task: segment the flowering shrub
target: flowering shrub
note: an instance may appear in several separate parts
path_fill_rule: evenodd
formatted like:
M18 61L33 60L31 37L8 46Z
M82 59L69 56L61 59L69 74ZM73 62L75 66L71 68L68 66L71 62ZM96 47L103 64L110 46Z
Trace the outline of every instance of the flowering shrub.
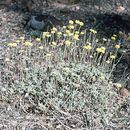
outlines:
M86 117L89 123L88 127L93 126L98 121L99 125L102 121L106 126L112 118L115 110L112 104L116 102L117 93L113 91L113 87L109 82L112 77L112 73L115 67L117 53L120 48L120 44L114 45L113 44L116 40L116 35L113 35L110 40L103 38L102 43L104 44L100 44L96 36L98 32L93 29L81 31L81 27L85 24L78 20L74 21L70 20L67 26L64 26L59 30L56 28L54 26L50 32L44 32L40 38L31 38L28 40L24 37L20 37L7 45L7 48L4 53L4 59L1 74L2 72L2 82L3 86L1 90L3 92L7 91L11 94L18 93L25 96L30 95L36 96L39 100L33 102L39 105L43 105L46 109L48 105L57 111L61 109L62 111L71 112L87 113ZM82 122L79 126L86 126ZM113 47L112 51L110 51L110 47ZM87 37L88 32L89 36ZM113 100L113 103L110 102Z

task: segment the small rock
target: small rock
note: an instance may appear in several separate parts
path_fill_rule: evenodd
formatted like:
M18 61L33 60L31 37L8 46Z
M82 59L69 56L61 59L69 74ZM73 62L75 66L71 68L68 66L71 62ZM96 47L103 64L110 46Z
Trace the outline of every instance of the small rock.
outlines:
M23 128L23 130L33 130L29 127L24 128L26 129Z
M51 15L46 14L43 14L39 15L32 15L30 19L28 19L26 24L25 27L25 28L29 28L27 29L31 28L38 31L48 31L48 29L52 28L53 25L59 25L60 21L58 19Z
M130 95L130 92L125 88L121 88L119 92L121 96L125 96L126 97Z
M119 14L120 13L124 12L125 8L122 6L118 6L116 10Z

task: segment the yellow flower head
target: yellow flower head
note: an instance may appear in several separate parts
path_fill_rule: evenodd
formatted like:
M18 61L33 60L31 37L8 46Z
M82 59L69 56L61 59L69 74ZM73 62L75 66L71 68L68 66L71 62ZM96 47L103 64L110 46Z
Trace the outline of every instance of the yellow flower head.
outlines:
M79 34L80 32L79 31L75 31L75 34Z
M102 50L106 50L106 48L105 47L101 47Z
M73 29L76 28L72 25L68 26L69 29Z
M84 32L79 33L82 35L84 35Z
M93 29L90 29L90 32L94 34L97 34L97 31Z
M69 30L64 31L68 34L72 33L69 31L71 30Z
M120 45L115 45L115 48L118 49L120 48Z
M73 36L74 40L79 40L79 36L80 35L76 34Z
M52 29L51 34L54 34L56 32L53 30Z
M58 45L56 43L56 42L53 41L52 44L54 46Z
M96 52L99 53L100 53L104 54L106 49L104 48L106 47L102 47L100 48L96 48Z
M80 21L79 20L75 20L75 22L76 24L80 24Z
M47 38L51 37L51 34L47 34L46 37L49 37Z
M115 34L113 34L113 37L117 37L117 35Z
M68 36L73 36L73 33L69 33Z
M66 35L68 34L63 34L64 37L68 36Z
M80 26L84 26L84 23L83 22L79 22L79 24Z
M47 37L45 36L49 35L49 32L43 32L43 37Z
M36 38L36 41L39 42L42 40L40 38Z
M65 43L67 46L70 46L71 42L72 41L66 40Z
M101 80L105 80L105 78L102 74L99 78Z
M106 48L105 47L101 47L101 53L103 53L104 55Z
M57 32L57 35L62 35L62 32Z
M74 21L73 20L69 20L69 24L74 24Z
M16 43L20 43L20 40L16 40Z
M62 32L58 32L57 35L58 39L59 38L62 36Z
M106 47L102 47L100 48L96 48L97 53L103 53L104 54L106 49L104 48Z
M17 43L9 43L8 46L11 47L16 47L17 45Z
M23 44L26 46L33 46L33 44L31 42L27 41Z
M111 40L115 41L116 39L117 38L113 36L112 35Z
M130 36L128 36L127 40L130 41Z
M107 60L106 63L109 64L110 64L110 60Z
M66 26L63 26L63 29L66 29Z
M123 88L122 87L121 83L116 83L114 84L117 89Z
M111 59L115 59L117 57L115 55L111 55L110 57Z
M49 34L49 32L43 32L44 36L45 35Z
M42 46L37 47L42 50L44 47Z
M86 45L82 47L87 50L91 50L92 48L92 46L90 45Z
M99 53L102 51L101 48L96 48L96 52Z
M52 30L56 32L57 30L57 28L53 27Z
M23 40L24 40L24 37L21 37L18 39Z

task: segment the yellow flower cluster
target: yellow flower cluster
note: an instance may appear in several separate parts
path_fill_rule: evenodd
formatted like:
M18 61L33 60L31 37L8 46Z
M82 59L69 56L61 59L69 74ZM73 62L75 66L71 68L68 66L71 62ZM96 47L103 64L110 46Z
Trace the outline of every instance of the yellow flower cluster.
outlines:
M23 43L25 46L33 46L33 44L31 42L27 41Z
M128 35L127 40L130 41L130 36L129 37Z
M119 49L120 47L120 45L118 44L114 46L116 47L114 48Z
M57 35L62 35L62 32L57 32Z
M46 37L51 37L51 34L48 32L43 32L43 38Z
M74 40L79 40L79 36L80 35L76 34L73 36Z
M55 34L57 32L57 28L53 27L51 31L51 34Z
M17 47L17 43L9 43L8 46L11 47Z
M81 26L84 26L84 23L82 21L76 20L75 19L75 23Z
M94 34L97 34L97 31L93 29L90 29L90 32Z
M112 35L115 37L117 37L117 35L115 34Z
M84 35L86 33L82 32L81 31L80 35Z
M78 20L72 21L74 20L69 20L69 24L72 25L74 25L74 23L79 24L77 25L83 26L84 24L82 21Z
M73 36L73 34L70 30L67 29L65 30L66 36Z
M69 20L69 24L74 24L74 21L73 20Z
M67 46L70 46L71 42L72 41L66 40L65 43Z
M21 40L22 40L26 39L23 37L18 38Z
M56 32L57 30L57 28L53 27L52 30Z
M57 43L53 41L51 44L54 46L58 45L57 44Z
M109 64L110 64L110 60L107 60L106 63Z
M66 34L70 34L71 32L71 31L67 29L65 30Z
M112 35L111 40L115 41L117 39L117 35L113 34L113 37Z
M105 78L103 74L101 74L99 78L101 80L105 80Z
M99 47L101 48L96 48L96 52L99 53L103 53L104 55L106 48L104 47Z
M75 31L75 34L79 34L80 32L79 31Z
M122 87L121 83L116 83L114 84L117 89L123 88Z
M58 38L62 37L62 32L57 32L57 36Z
M117 39L113 36L112 35L111 40L115 41Z
M53 30L51 30L51 34L55 34L55 31Z
M76 28L72 25L69 25L68 27L69 29L73 29Z
M20 40L17 40L14 42L19 43L20 43Z
M84 34L83 30L82 32L79 31L75 31L75 34L81 35L85 35Z
M66 26L63 26L63 29L66 29Z
M40 38L36 38L36 41L39 42L42 40Z
M117 57L115 55L111 55L110 57L111 59L115 59Z
M82 47L87 50L91 50L92 48L92 46L90 45L86 45Z
M51 37L51 34L49 34L45 36L48 38Z

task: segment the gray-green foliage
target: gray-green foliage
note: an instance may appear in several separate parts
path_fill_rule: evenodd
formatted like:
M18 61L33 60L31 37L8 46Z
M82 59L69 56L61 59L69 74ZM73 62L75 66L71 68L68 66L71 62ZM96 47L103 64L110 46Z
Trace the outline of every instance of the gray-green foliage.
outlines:
M76 110L84 112L87 110L87 115L90 119L91 120L98 119L105 123L108 123L112 117L112 113L114 112L114 108L112 107L116 97L116 94L113 92L112 94L112 86L99 79L100 73L101 75L101 70L91 65L87 64L75 63L63 64L63 65L59 63L57 66L53 65L48 66L42 68L37 66L32 68L32 66L28 68L25 69L23 74L21 78L15 81L14 80L12 95L14 92L21 93L26 93L30 94L37 95L40 102L42 101L43 104L47 103L51 101L55 107L69 111L76 111Z

